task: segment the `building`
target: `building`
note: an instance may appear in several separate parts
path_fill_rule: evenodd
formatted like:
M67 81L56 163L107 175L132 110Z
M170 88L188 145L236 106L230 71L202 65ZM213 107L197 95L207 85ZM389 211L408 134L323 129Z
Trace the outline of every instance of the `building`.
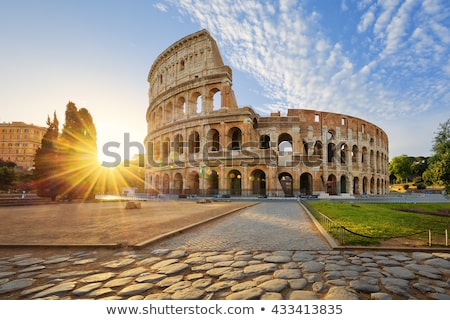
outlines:
M388 137L381 128L363 119L337 113L300 109L289 109L286 115L275 113L262 117L250 107L238 107L232 88L232 69L224 64L216 42L205 29L178 40L158 56L149 72L149 105L146 115L148 133L145 139L146 157L145 187L150 192L169 194L195 194L209 196L219 194L234 196L277 196L318 195L322 197L338 195L384 194L388 192Z
M47 129L48 128L41 127L31 124L27 124L23 122L17 122L5 123L0 123L0 159L16 163L17 169L26 171L34 167L34 160L36 151L41 145L41 140Z

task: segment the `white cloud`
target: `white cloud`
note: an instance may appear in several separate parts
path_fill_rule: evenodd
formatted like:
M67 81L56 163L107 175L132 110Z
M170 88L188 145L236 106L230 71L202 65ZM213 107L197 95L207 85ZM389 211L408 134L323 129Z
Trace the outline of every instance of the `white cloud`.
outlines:
M168 10L167 6L162 3L157 3L153 5L154 7L162 12L167 12Z
M204 28L208 29L217 40L226 61L235 69L251 74L262 86L264 96L272 101L269 105L254 107L263 114L270 110L284 110L288 108L305 108L338 112L373 119L389 119L421 113L433 107L431 101L448 95L448 89L440 89L441 80L429 80L425 73L431 64L445 66L440 72L448 77L450 67L448 63L449 49L444 47L449 38L449 28L441 19L433 20L437 4L429 1L425 4L417 0L364 1L358 6L360 15L353 29L363 33L367 41L364 61L358 60L360 55L349 55L350 48L345 48L341 42L333 41L322 26L323 21L320 12L305 9L302 2L291 0L281 1L279 6L273 2L269 5L256 0L241 1L223 0L183 0L179 2L169 0L185 14L190 16ZM426 5L428 10L417 10ZM429 36L430 30L434 36Z

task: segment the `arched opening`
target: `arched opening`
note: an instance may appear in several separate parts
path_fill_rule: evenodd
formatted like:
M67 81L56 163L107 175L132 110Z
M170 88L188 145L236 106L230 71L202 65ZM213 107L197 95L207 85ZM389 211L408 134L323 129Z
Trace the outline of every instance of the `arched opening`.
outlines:
M346 144L342 144L340 148L340 163L343 165L347 164L348 158L347 160L348 148Z
M332 163L334 161L335 155L335 144L333 143L328 143L327 149L328 153L328 157L327 159L328 163Z
M349 192L347 190L347 177L344 175L342 175L340 181L340 191L341 193L345 193Z
M320 141L316 141L314 145L314 148L313 155L318 156L321 160L323 156L323 149L322 142Z
M188 175L186 184L187 182L186 190L187 194L198 194L199 192L199 176L198 172L194 171L191 171Z
M206 195L214 195L218 194L219 190L219 177L218 173L214 170L208 167L204 167L206 168L202 168L200 172L204 180L204 186Z
M294 196L293 191L293 180L292 175L286 172L282 172L284 173L279 174L278 178L281 185L283 191L285 195L285 197L292 197Z
M229 133L229 137L231 140L231 144L230 149L233 150L240 150L242 145L242 133L240 129L236 127L234 127L230 129Z
M270 136L268 135L262 135L260 138L260 149L269 149L270 147Z
M370 194L375 194L375 179L372 177L370 181Z
M155 177L154 186L156 193L160 193L160 179L159 175L156 175Z
M292 152L293 150L292 138L290 134L284 133L278 137L278 151L281 152Z
M188 150L190 154L194 154L199 153L200 149L200 137L198 132L197 131L193 131L189 136L188 146Z
M361 194L366 195L367 195L368 191L368 181L367 177L363 177L363 183L362 188L363 188L362 192L364 192Z
M169 138L165 138L162 144L162 160L163 164L167 164L169 161L169 154L170 144L170 140Z
M169 194L170 192L170 179L168 174L164 174L163 178L163 182L161 192L163 194Z
M212 98L212 102L213 110L220 110L222 106L221 103L221 91L217 89L213 90L212 90L211 94Z
M157 127L161 127L163 124L163 111L161 105L159 108L158 106L155 117L155 122L157 123L155 123Z
M212 129L208 132L207 137L207 147L208 151L210 151L215 152L220 150L220 137L219 133L216 129Z
M328 176L327 183L327 193L330 195L337 195L336 181L336 177L332 174Z
M183 144L183 138L181 134L177 134L176 136L175 134L173 145L173 157L172 157L174 162L178 162L180 160L180 156L182 155L184 151Z
M241 195L242 191L242 177L241 173L237 170L231 170L228 175L230 195Z
M300 177L300 194L303 195L312 195L313 193L313 178L311 174L309 173L302 173Z
M263 170L257 169L252 172L249 178L251 182L251 189L252 194L261 195L266 195L266 176Z
M360 194L359 185L359 179L358 177L354 177L353 182L353 194L358 195Z
M203 105L203 99L201 95L197 97L196 104L196 113L198 114L202 113L203 107L202 109Z
M183 192L183 179L181 174L180 173L176 173L174 177L174 184L173 189L174 194L182 194Z
M352 163L354 167L357 163L358 155L358 147L357 145L353 145L352 150Z

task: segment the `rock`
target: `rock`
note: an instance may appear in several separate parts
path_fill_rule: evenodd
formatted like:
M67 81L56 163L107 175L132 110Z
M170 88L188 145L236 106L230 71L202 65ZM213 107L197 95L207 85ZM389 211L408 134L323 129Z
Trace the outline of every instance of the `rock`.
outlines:
M260 288L256 287L236 292L231 294L226 297L226 300L252 300L260 298L264 293L264 290Z
M49 288L34 295L32 298L35 299L41 298L54 295L59 295L65 293L74 289L76 285L76 282L66 282Z
M260 284L258 286L266 291L271 292L280 292L284 290L287 287L288 283L286 280L280 279L273 279L275 280L270 280Z
M126 204L125 209L141 209L141 203L139 202L128 201Z
M180 290L178 291L173 294L171 298L174 300L197 300L201 298L204 294L205 292L202 290L194 288L186 288L188 289Z
M375 293L376 292L380 291L380 287L376 285L360 280L354 280L350 282L349 286L359 292Z
M321 263L314 261L307 261L302 264L301 267L304 272L312 272L312 273L321 271L324 267L325 266Z
M312 291L294 290L288 295L287 299L290 300L317 300L320 298Z
M298 269L281 269L283 270L278 270L274 272L274 277L280 279L298 279L302 277L302 272Z
M153 284L149 283L141 283L137 284L134 284L126 287L120 291L118 293L119 296L130 296L142 293L152 288L153 286Z
M274 263L262 263L264 264L260 264L248 266L244 268L244 272L246 276L253 276L262 274L270 272L272 272L278 269L278 265Z
M169 275L175 274L189 268L189 265L184 263L175 263L165 266L164 266L158 269L157 272L160 273L164 274Z
M383 270L387 272L392 275L392 276L397 278L411 280L416 278L416 277L413 272L403 267L384 267Z
M0 293L7 293L23 289L30 286L34 284L36 280L35 279L27 278L22 278L24 279L19 279L10 281L0 285Z
M331 287L326 295L325 294L324 300L359 300L359 298L357 294L354 290L350 288L340 287L332 287L332 289Z

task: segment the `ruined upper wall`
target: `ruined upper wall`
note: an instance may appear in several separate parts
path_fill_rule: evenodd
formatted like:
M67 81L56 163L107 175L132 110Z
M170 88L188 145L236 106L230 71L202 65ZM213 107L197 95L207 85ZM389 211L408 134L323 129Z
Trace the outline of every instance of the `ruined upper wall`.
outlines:
M202 30L185 37L173 44L159 55L152 66L148 76L148 81L150 85L150 90L149 95L151 100L168 90L184 84L197 81L219 74L223 77L227 78L231 84L232 73L231 68L225 66L216 42L206 30Z

